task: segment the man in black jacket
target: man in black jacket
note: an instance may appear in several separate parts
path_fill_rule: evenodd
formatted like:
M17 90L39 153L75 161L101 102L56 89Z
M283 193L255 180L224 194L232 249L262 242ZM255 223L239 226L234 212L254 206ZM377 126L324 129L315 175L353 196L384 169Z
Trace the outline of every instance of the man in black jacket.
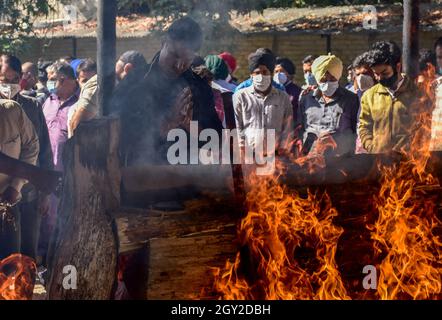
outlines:
M128 95L127 95L131 90L133 88L141 83L149 67L143 55L139 52L131 50L133 51L127 51L118 58L115 68L116 78L117 82L112 97L110 107L110 113L114 115L119 115L126 107Z
M199 130L211 128L216 130L221 135L222 125L216 113L214 99L210 86L190 69L191 65L196 53L200 49L202 42L202 31L198 24L190 18L184 17L174 22L168 30L163 41L162 48L155 56L142 82L127 93L126 107L121 111L122 129L122 149L125 159L126 165L137 163L167 163L166 157L168 148L172 143L167 141L167 135L170 130L178 128L184 129L188 134L190 121L197 121Z

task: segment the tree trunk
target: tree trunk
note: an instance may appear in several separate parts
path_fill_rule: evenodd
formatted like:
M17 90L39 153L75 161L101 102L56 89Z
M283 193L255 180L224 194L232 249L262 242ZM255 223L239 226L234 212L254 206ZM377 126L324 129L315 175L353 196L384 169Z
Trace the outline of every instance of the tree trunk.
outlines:
M118 155L119 133L119 122L115 119L101 119L89 122L80 126L77 130L74 138L69 141L65 147L64 162L65 167L63 193L58 210L57 224L54 240L50 250L49 265L50 275L48 287L48 299L110 299L115 279L118 248L113 220L109 212L119 207L120 198L120 175ZM76 281L72 276L76 269L77 278L76 289L71 289Z

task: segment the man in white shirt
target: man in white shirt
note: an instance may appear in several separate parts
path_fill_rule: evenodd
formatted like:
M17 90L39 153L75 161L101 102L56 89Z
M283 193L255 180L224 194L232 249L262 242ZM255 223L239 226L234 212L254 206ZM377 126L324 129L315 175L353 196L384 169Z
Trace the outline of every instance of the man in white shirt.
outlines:
M77 74L78 82L81 88L80 96L77 102L69 112L68 117L68 136L70 139L73 135L75 130L81 122L88 121L98 116L99 112L98 103L98 90L97 67L96 62L90 59L84 59L77 68Z
M275 132L275 150L278 155L289 153L294 135L293 111L289 96L281 90L273 88L272 84L273 74L276 62L273 55L266 53L256 53L249 56L249 68L253 84L252 86L240 90L235 93L233 97L233 102L235 113L236 126L238 130L240 148L244 152L245 146L250 146L254 148L258 147L261 143L265 144L266 131L272 128ZM263 136L264 141L260 140Z

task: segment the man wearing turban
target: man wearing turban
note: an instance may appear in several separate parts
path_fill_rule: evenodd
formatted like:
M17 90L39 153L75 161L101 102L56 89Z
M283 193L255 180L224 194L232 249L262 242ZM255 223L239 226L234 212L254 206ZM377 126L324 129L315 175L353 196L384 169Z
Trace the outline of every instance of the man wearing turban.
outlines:
M296 68L294 64L291 60L287 58L283 58L279 57L276 61L275 73L274 77L274 81L284 86L286 91L290 98L293 108L293 113L296 118L297 113L299 97L302 91L301 87L300 87L294 83L294 77L296 73Z
M249 62L250 64L250 59L256 59L256 55L257 56L265 54L267 57L267 59L273 60L271 63L276 65L276 57L270 49L266 48L258 48L255 52L250 54L249 57ZM251 86L252 84L252 79L250 78L241 83L236 87L235 92L239 91L240 90ZM285 87L282 85L274 81L272 81L272 86L280 90L285 91Z
M275 131L275 150L278 154L290 152L290 148L294 133L293 110L289 97L286 92L273 87L272 82L276 61L273 55L265 52L257 52L249 56L249 69L251 76L252 85L236 92L233 97L233 103L235 114L236 126L238 130L240 147L244 150L245 146L250 146L255 149L260 147L261 142L264 146L267 141L260 139L262 133L266 136L269 129Z
M335 154L354 153L356 136L357 118L359 106L359 101L357 95L343 88L339 85L339 81L342 76L343 70L343 65L341 60L335 56L330 54L320 56L312 63L312 72L318 84L318 89L301 96L298 112L297 123L300 128L300 138L303 142L303 153L306 154L316 151L323 138L331 136L337 145Z

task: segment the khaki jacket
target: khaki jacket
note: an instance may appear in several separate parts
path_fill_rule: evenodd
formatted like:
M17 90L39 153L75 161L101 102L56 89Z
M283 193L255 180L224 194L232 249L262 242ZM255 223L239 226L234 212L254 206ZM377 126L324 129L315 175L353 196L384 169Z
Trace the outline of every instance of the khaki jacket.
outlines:
M385 86L378 84L366 91L362 97L358 131L363 147L370 153L386 153L393 150L398 151L409 146L413 115L420 96L417 86L406 76L404 76L404 81L393 97Z
M39 154L39 143L37 134L32 123L18 103L11 100L6 100L0 99L0 151L8 156L30 164L35 165ZM0 194L4 192L5 189L12 185L19 193L27 180L11 177L6 175L0 174Z

